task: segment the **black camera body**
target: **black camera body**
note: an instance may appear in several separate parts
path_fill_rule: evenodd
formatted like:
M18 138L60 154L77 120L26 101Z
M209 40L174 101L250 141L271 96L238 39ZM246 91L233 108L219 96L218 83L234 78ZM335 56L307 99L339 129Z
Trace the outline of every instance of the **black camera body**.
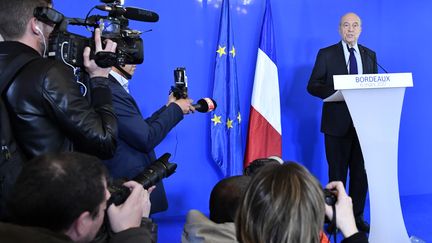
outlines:
M323 189L324 193L324 195L325 203L330 206L334 206L335 205L337 201L337 197L336 197L335 193L328 189Z
M132 180L137 182L142 185L144 189L148 189L159 182L164 178L171 176L175 171L177 167L177 164L168 161L171 155L168 153L166 153L155 161L147 168L135 177ZM118 180L111 184L108 189L112 195L108 201L108 206L112 204L119 205L125 202L130 194L130 189L122 185L126 180Z
M104 1L107 5L99 5L95 8L109 12L108 16L94 15L90 16L85 19L75 18L64 18L60 24L57 24L50 36L48 47L49 52L48 56L60 60L76 67L84 67L83 60L83 52L85 47L88 46L94 50L94 31L90 38L77 34L68 31L68 25L74 25L95 28L100 28L102 40L109 39L117 43L116 53L112 55L104 53L94 56L96 62L100 67L119 66L127 64L141 64L144 59L144 50L142 37L140 37L141 31L128 29L129 21L126 16L131 16L140 21L148 21L140 15L148 12L157 16L157 14L149 11L143 12L138 8L122 7L118 1Z
M186 72L186 68L184 67L179 67L174 70L174 86L171 87L171 91L176 99L183 99L188 98L188 89Z

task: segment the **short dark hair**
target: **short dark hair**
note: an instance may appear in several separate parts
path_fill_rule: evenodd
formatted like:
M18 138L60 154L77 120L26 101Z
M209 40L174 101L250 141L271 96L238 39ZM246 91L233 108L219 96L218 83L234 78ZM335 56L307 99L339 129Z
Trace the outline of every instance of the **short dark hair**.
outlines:
M88 211L95 218L98 214L100 205L105 199L105 188L104 180L106 180L107 172L101 161L97 157L75 152L61 152L63 153L50 154L39 156L28 162L24 166L11 193L8 203L12 222L20 225L40 227L49 229L55 232L61 232L67 230L75 220L79 217L81 213Z
M281 164L279 161L273 158L258 158L251 162L244 170L243 174L249 176L253 176L264 166L274 164L272 165L277 165Z
M217 223L234 222L236 215L237 210L241 202L242 197L251 179L249 176L232 176L224 179L218 182L213 189L210 196L210 218L213 222Z
M36 7L47 7L52 5L52 0L0 0L0 35L6 40L15 40L23 36L25 32L27 25L29 21L33 16L33 12Z

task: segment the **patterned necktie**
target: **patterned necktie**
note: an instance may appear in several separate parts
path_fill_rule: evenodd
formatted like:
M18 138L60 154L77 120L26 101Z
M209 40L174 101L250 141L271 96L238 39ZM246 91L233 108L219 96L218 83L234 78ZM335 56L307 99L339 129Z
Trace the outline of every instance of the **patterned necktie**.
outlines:
M353 48L348 48L350 53L349 60L349 74L358 74L357 63L356 59L355 54L354 55L355 49Z

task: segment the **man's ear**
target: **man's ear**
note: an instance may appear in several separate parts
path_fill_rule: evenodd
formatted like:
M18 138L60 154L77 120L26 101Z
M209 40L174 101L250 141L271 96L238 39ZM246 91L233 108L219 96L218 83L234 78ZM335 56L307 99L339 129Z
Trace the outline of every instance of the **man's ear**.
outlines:
M40 21L38 21L34 16L32 19L31 17L30 23L30 27L33 33L33 34L37 35L41 35L42 34L42 30L40 25Z
M85 211L86 212L81 213L79 217L78 218L74 220L70 227L65 233L67 235L74 241L79 241L87 236L91 225L93 220L89 212Z

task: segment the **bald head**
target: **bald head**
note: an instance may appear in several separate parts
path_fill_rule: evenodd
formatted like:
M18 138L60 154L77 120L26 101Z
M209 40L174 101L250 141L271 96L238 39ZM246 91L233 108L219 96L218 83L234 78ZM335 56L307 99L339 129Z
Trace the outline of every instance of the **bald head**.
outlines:
M353 13L348 13L344 15L341 18L339 26L339 32L343 40L352 47L356 44L361 33L361 20L359 16L357 14Z

